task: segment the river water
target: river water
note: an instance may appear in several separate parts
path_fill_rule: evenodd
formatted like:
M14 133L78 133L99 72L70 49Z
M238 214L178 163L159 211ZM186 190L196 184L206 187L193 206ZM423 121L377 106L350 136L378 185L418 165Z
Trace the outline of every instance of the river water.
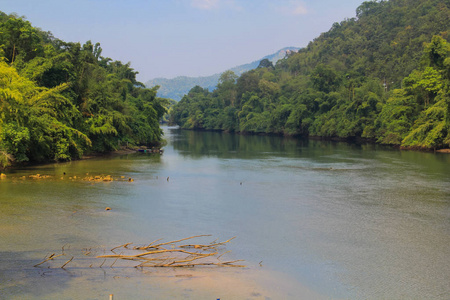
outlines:
M244 136L219 133L183 131L172 128L164 128L168 144L163 155L137 153L40 166L8 171L6 179L0 180L0 299L106 299L113 293L115 299L433 299L449 299L450 292L450 155L397 150L375 145L364 145L262 136ZM109 253L109 249L130 242L140 246L160 238L167 241L211 233L211 239L225 240L237 236L222 249L229 260L244 259L245 268L137 269L131 264L103 264L91 254ZM119 180L96 183L82 180L87 175L110 175ZM32 267L52 253L65 255L36 267ZM34 174L51 175L44 179L28 178ZM59 267L73 255L74 259L63 269Z

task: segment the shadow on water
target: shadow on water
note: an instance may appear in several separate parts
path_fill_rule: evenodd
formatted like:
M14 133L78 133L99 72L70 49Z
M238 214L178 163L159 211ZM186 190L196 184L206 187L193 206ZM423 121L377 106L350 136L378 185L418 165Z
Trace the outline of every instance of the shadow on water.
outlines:
M37 165L15 168L10 170L6 173L13 175L28 175L36 169L36 173L47 174L54 176L61 176L66 172L67 177L75 175L81 176L85 176L87 170L91 174L103 174L120 175L121 172L134 171L134 169L130 169L135 165L131 165L126 162L139 161L144 163L147 165L161 163L161 155L146 153L137 153L123 154L114 154L89 158L84 160L55 163L50 163L41 165ZM109 164L112 168L107 168Z
M32 258L37 253L16 251L12 252L0 252L0 280L1 284L0 295L0 299L13 299L14 296L21 295L21 297L37 298L46 299L47 295L57 290L63 289L67 287L68 283L74 275L70 271L66 271L62 269L36 268L32 267L40 261Z
M171 134L176 136L171 142L175 150L180 151L181 155L195 158L199 158L205 156L212 156L220 158L234 158L251 159L268 157L272 155L295 156L305 151L313 153L317 150L321 150L321 155L332 154L337 148L342 151L349 150L366 150L389 149L388 147L367 143L363 144L328 141L312 140L305 138L286 137L266 135L242 135L233 133L211 132L202 132L177 129L171 129Z
M179 151L180 155L191 158L214 157L226 159L232 158L245 159L255 159L268 158L272 156L293 157L305 157L317 159L321 161L330 161L354 159L358 158L367 159L378 159L387 163L409 163L419 168L424 168L432 173L446 171L450 162L450 155L443 153L438 153L402 150L389 146L370 143L342 142L266 135L242 135L233 133L193 131L177 129L167 129L172 137L171 143L175 151Z

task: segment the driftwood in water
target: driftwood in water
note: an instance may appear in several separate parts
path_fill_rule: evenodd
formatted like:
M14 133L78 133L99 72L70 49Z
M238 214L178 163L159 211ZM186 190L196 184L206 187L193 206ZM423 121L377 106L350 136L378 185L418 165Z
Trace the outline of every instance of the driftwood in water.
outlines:
M86 262L86 256L90 256L92 260L102 259L100 269L110 259L114 260L110 266L112 268L118 260L138 262L132 266L139 268L150 267L173 267L177 268L184 267L207 266L236 267L246 267L235 263L243 261L241 260L222 261L221 257L231 251L223 251L220 253L219 249L236 237L234 237L222 242L214 241L208 244L202 243L181 244L181 242L198 238L211 236L209 235L199 235L166 242L159 242L161 239L156 240L145 246L140 246L130 247L131 243L126 243L111 249L111 254L100 255L94 256L92 248L86 249L83 252L85 259L79 259ZM67 256L63 246L61 254L57 255L54 253L47 257L41 262L33 266L38 267L45 263L50 266L55 264L55 258L63 256ZM70 262L78 260L73 256L59 267L64 269ZM119 255L114 251L118 249L122 249ZM89 265L89 269L94 265L99 265L94 262ZM61 264L61 258L58 264Z
M157 249L161 247L161 246L175 244L179 242L200 237L212 236L210 235L198 235L196 236L192 236L190 237L177 240L163 243L158 243L160 244L152 245L156 242L161 240L163 239L159 239L154 241L147 246L143 247L135 247L132 249L137 250L144 250L152 248ZM131 244L133 243L128 243L128 245Z
M234 264L243 260L223 261L219 260L226 252L219 255L218 247L225 245L235 238L235 237L222 242L218 242L214 241L208 244L189 244L179 245L180 242L210 235L199 235L172 241L156 244L157 239L146 246L136 246L131 249L127 247L132 243L127 243L123 245L115 247L111 250L114 254L96 256L97 258L110 259L115 259L114 263L119 259L135 261L141 263L134 267L183 267L206 266L241 267L245 266ZM128 254L115 254L114 250L123 248ZM172 249L167 249L162 246L170 246ZM136 251L144 251L135 254ZM194 249L189 251L185 249Z
M41 262L35 265L34 266L34 267L38 267L38 266L43 264L48 261L52 260L56 258L65 255L63 254L55 255L55 253L51 254L48 258L45 259Z
M71 262L74 258L73 255L69 260L62 265L61 267L63 270L65 266Z

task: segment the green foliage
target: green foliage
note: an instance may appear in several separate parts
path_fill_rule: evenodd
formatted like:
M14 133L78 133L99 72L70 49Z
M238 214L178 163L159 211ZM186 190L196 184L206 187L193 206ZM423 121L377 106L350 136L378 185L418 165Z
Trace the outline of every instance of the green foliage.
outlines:
M450 99L449 95L450 67L450 45L447 41L450 16L449 3L437 0L404 0L400 1L365 1L357 10L357 18L348 19L340 23L334 23L331 29L317 38L305 48L272 66L265 60L261 61L258 68L244 73L237 79L229 72L222 74L221 82L212 93L198 87L194 88L172 109L171 120L183 128L209 130L239 131L245 133L257 133L314 136L349 139L366 138L382 143L419 148L449 147L450 137Z
M159 123L166 111L166 100L156 97L156 89L144 89L143 84L136 81L136 72L130 68L130 63L125 64L101 56L102 49L98 43L94 45L89 41L84 44L64 42L31 26L29 22L15 16L3 14L0 24L0 44L3 45L2 60L0 64L0 148L2 165L13 159L17 161L31 161L68 160L81 157L83 153L91 151L104 152L117 149L121 144L127 143L151 146L160 143L162 135Z
M30 133L27 127L21 127L16 124L7 124L2 128L1 137L1 141L3 141L3 145L6 149L10 153L14 156L17 161L28 161L27 150L29 146L30 140Z
M257 68L266 68L273 69L274 67L273 63L268 59L267 58L262 60L261 60Z
M43 49L43 45L42 45L38 30L32 27L30 22L23 20L22 18L10 17L0 23L0 45L3 45L3 49L5 56L7 62L13 63L17 61L21 61L26 62L42 53Z
M313 87L317 90L325 93L329 93L336 90L340 85L340 80L339 76L336 71L332 68L323 64L318 64L311 74L310 77Z
M408 134L413 122L414 110L411 104L413 104L413 100L411 96L407 96L405 90L395 90L392 95L382 109L376 120L375 125L378 129L377 135L378 139L378 142L385 144L390 144L399 145L404 138Z
M65 118L76 113L76 108L61 93L68 89L68 85L64 84L50 89L36 86L33 82L19 75L14 68L4 63L0 63L0 97L1 101L0 112L0 143L7 153L12 154L17 161L41 161L50 159L65 160L71 157L75 157L83 152L81 144L90 145L91 141L86 135L74 128L69 126ZM63 147L63 143L68 145Z
M444 144L444 139L447 135L449 127L449 124L445 122L445 116L447 113L444 101L440 101L422 112L409 133L402 141L402 145L411 147L430 148L435 148Z

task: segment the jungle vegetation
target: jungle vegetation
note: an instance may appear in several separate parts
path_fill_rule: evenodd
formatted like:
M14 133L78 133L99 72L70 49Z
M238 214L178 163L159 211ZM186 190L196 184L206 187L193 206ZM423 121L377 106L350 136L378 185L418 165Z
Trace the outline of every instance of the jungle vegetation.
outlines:
M158 123L166 112L167 100L156 97L157 87L149 90L136 80L136 72L130 67L130 63L123 63L101 55L102 49L99 43L93 44L90 40L83 44L63 41L54 37L50 32L46 32L32 26L30 22L21 17L0 12L0 168L9 165L12 161L25 162L65 161L77 158L88 152L107 152L115 150L124 144L154 146L162 141L162 132Z
M306 47L273 65L264 59L257 68L247 72L238 77L231 70L222 74L216 89L212 93L198 86L191 89L178 104L171 109L171 122L186 129L203 130L215 130L255 134L280 134L345 139L355 139L366 138L380 143L420 149L436 149L450 146L450 48L449 39L450 17L450 2L446 0L392 0L363 2L356 10L356 17L332 25L331 29L315 39Z

